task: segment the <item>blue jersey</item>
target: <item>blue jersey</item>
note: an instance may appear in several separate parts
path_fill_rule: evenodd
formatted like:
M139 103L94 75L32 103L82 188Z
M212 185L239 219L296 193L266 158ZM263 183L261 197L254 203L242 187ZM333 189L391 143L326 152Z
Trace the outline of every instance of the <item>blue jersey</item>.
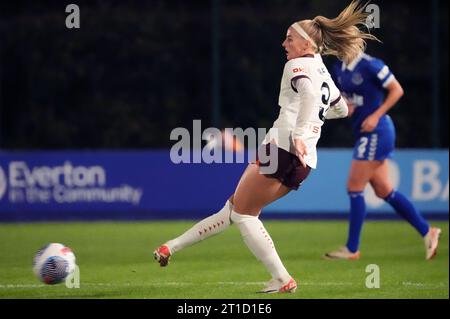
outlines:
M391 157L395 143L395 129L391 118L386 114L381 117L377 126L372 132L361 132L361 126L364 120L378 109L384 101L386 94L385 89L394 78L392 73L382 60L374 58L362 52L354 61L347 65L342 62L335 64L332 69L332 76L337 86L341 92L347 99L355 105L355 109L351 118L353 131L357 138L353 154L353 159L358 160L381 160Z
M332 69L332 76L336 84L343 95L355 105L355 111L351 117L353 129L358 136L364 120L370 115L375 112L384 101L386 93L385 88L395 77L382 60L374 58L362 52L353 62L348 65L342 62L336 63ZM386 114L380 118L376 131L384 129L391 125L391 121Z

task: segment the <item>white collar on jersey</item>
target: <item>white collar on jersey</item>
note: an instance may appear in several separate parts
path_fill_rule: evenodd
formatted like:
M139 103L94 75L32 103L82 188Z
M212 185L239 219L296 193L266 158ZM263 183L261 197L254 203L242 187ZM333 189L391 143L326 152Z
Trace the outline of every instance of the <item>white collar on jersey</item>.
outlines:
M353 61L351 61L347 66L344 61L343 63L342 61L342 66L341 68L343 72L346 69L350 70L348 71L353 71L357 65L362 59L364 55L364 53L362 50Z

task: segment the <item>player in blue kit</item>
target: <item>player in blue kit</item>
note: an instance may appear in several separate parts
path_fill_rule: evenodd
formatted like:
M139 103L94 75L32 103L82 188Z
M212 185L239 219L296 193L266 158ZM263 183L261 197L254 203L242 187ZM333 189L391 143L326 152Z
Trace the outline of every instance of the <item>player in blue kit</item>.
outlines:
M334 80L342 94L346 98L352 122L353 133L356 139L347 187L350 200L350 218L347 244L336 251L325 254L328 259L356 259L360 257L359 246L360 236L366 213L364 190L369 182L377 195L391 205L398 214L409 222L420 234L424 238L426 251L426 260L431 259L436 253L439 237L441 230L430 226L420 215L409 199L393 188L389 180L387 159L391 157L395 146L395 129L392 119L387 113L397 102L404 93L401 86L387 65L381 60L361 52L358 56L347 64L343 62L336 63L331 71Z

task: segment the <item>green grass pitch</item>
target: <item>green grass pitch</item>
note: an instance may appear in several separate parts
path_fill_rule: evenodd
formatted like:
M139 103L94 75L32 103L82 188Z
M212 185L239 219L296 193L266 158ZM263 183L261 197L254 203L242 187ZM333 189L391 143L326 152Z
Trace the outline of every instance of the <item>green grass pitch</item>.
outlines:
M431 261L425 261L424 245L422 239L407 223L398 221L368 221L364 226L361 247L361 259L357 261L329 261L321 258L322 254L344 244L348 224L344 221L275 221L265 220L265 224L287 269L300 285L295 294L256 294L270 276L245 246L236 227L232 226L223 233L186 249L174 255L168 267L162 268L153 260L152 251L165 241L181 234L196 222L118 222L0 224L0 298L160 298L167 299L218 298L222 299L277 298L449 298L448 222L434 222L443 230L437 256ZM40 283L33 275L31 265L34 254L40 247L49 242L61 242L72 248L76 255L80 271L80 288L69 289L63 284L48 286ZM380 270L380 289L370 289L366 287L366 267L370 264L377 264Z

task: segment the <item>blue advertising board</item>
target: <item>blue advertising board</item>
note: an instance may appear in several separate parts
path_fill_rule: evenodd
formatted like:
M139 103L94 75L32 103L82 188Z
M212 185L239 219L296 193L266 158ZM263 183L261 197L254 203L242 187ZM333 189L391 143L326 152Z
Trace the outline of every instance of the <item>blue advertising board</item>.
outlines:
M172 163L168 150L154 151L56 151L0 152L0 221L79 220L99 220L170 219L179 218L190 219L203 217L220 209L231 194L247 164ZM318 169L314 170L298 191L289 194L266 208L265 213L275 217L300 217L324 214L343 216L348 212L348 200L346 192L346 180L351 159L351 149L319 149ZM448 150L397 150L394 157L390 162L390 173L394 186L411 198L416 206L425 214L436 214L448 219ZM366 200L369 211L378 214L393 214L392 208L374 195L369 187L366 191Z
M63 152L2 152L0 158L0 220L92 219L131 219L192 217L208 213L212 209L219 208L232 193L234 186L245 167L243 164L230 165L212 164L173 164L167 151L95 151L91 152L67 151Z
M443 214L448 215L449 178L448 161L448 151L424 150L397 150L392 159L388 160L390 180L394 188L399 190L411 199L416 207L423 213ZM315 212L322 213L338 213L347 212L349 208L349 202L346 189L347 177L352 157L352 150L339 150L323 149L318 151L318 169L313 171L301 187L300 191L291 193L267 207L267 211L283 213ZM393 208L376 196L371 186L367 186L365 190L366 206L369 212L378 214L393 213Z

